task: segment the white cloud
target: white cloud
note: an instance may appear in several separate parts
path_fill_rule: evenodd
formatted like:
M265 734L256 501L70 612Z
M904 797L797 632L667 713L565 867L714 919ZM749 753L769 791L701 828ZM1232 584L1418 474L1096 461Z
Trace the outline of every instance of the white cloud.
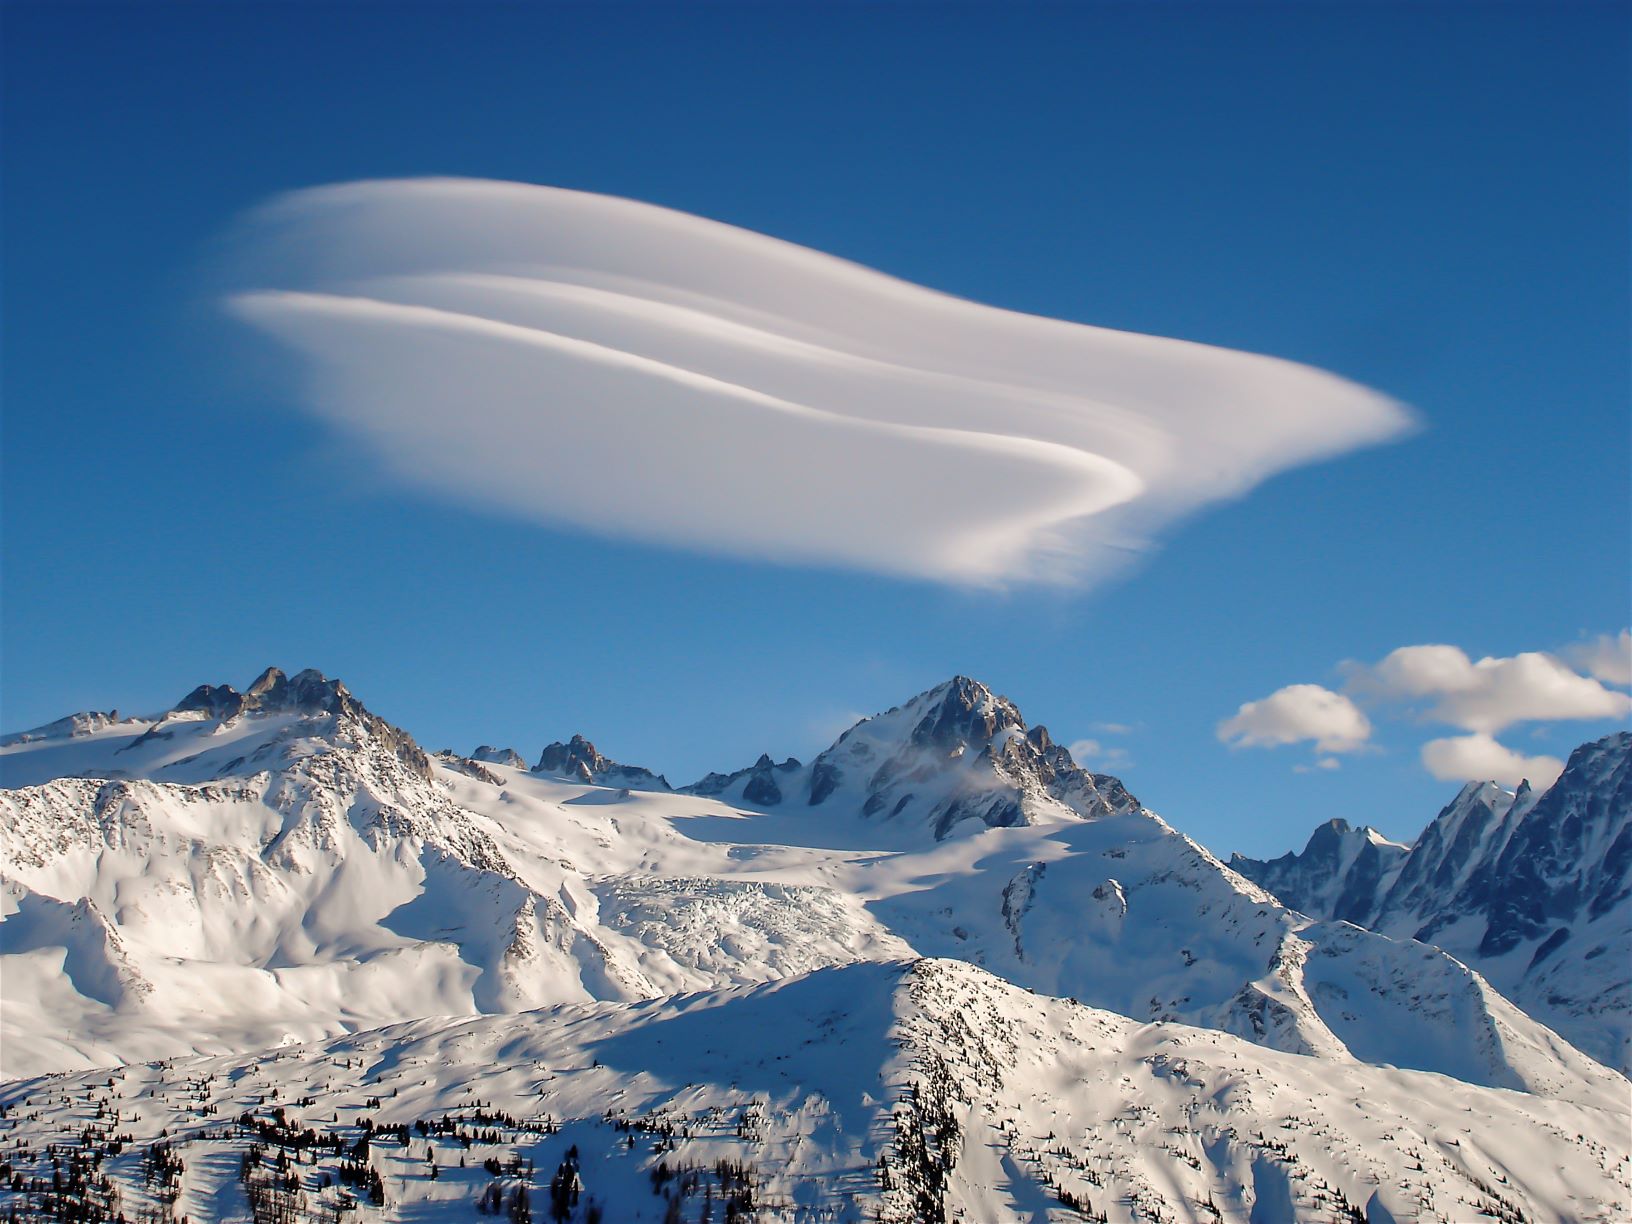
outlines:
M1398 648L1372 667L1349 665L1349 689L1359 695L1385 701L1427 700L1426 717L1489 736L1516 722L1619 717L1632 710L1632 698L1604 687L1598 680L1578 674L1554 655L1530 651L1510 657L1488 657L1475 661L1455 646L1433 644Z
M1289 685L1260 700L1244 703L1234 715L1217 726L1217 738L1233 747L1269 747L1311 740L1322 754L1352 752L1363 746L1371 734L1371 725L1365 714L1347 697L1315 684Z
M1336 757L1329 756L1320 758L1311 764L1299 764L1293 766L1294 772L1305 773L1320 771L1335 771L1341 769L1342 765L1341 760Z
M229 308L304 358L306 405L404 481L523 518L726 555L835 565L956 583L1087 580L1105 571L1180 514L1243 493L1274 472L1399 435L1410 421L1398 404L1341 378L1276 359L1012 313L946 296L795 245L643 203L545 187L449 179L359 183L294 193L247 222Z
M1563 770L1564 762L1555 757L1543 755L1527 757L1501 744L1488 734L1477 732L1471 735L1434 739L1423 745L1421 755L1422 763L1435 778L1453 781L1493 781L1511 787L1526 779L1538 791L1550 786Z
M1623 630L1617 635L1602 634L1591 640L1570 646L1560 652L1562 656L1579 669L1608 684L1632 687L1632 631Z
M1089 738L1075 740L1068 747L1068 752L1077 763L1084 766L1126 767L1131 764L1129 751L1123 747L1105 744L1101 741Z

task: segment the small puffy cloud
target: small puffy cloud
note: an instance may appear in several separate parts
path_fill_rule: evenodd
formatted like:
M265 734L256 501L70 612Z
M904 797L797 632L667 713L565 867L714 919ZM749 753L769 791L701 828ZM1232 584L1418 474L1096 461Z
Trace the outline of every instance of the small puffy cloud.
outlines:
M1105 744L1100 740L1089 738L1073 741L1068 747L1069 753L1078 764L1086 766L1126 767L1131 763L1128 750L1123 747Z
M363 182L297 192L254 214L239 233L228 310L299 357L303 405L399 481L514 517L721 555L851 568L963 585L1086 581L1113 570L1181 516L1248 491L1273 473L1399 436L1412 422L1400 404L1340 377L1284 360L1016 313L954 298L788 242L645 203L576 191L503 182L431 179Z
M1422 763L1435 778L1450 781L1494 781L1511 788L1526 779L1538 791L1551 785L1563 770L1564 762L1555 757L1543 755L1526 756L1500 743L1488 734L1477 732L1469 735L1435 739L1423 745L1421 755Z
M1235 714L1217 726L1217 738L1233 747L1266 747L1311 741L1320 753L1344 753L1358 750L1371 736L1371 723L1364 713L1346 696L1314 684L1289 685L1260 700L1244 703Z
M1425 717L1489 736L1517 722L1621 717L1632 711L1632 698L1605 687L1599 680L1579 674L1555 656L1540 652L1527 652L1508 657L1486 657L1475 661L1454 645L1430 644L1397 648L1374 666L1349 665L1349 689L1358 695L1382 701L1428 701Z
M1559 653L1577 668L1605 683L1623 686L1632 686L1632 631L1622 630L1618 635L1602 634L1590 640L1567 647Z

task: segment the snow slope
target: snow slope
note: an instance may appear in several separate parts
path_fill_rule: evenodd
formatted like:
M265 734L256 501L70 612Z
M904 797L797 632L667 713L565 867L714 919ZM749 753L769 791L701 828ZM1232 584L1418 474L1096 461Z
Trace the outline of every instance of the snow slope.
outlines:
M354 1221L465 1217L496 1190L507 1203L527 1184L539 1219L555 1182L573 1220L973 1221L1386 1220L1621 1220L1631 1208L1626 1104L1600 1109L1459 1083L1445 1077L1282 1054L1219 1032L1129 1018L1028 992L962 962L934 960L832 966L767 984L635 1003L570 1005L510 1016L423 1020L248 1057L203 1058L16 1082L0 1088L0 1155L23 1180L0 1204L44 1201L50 1188L49 1144L60 1156L121 1146L99 1163L108 1187L89 1194L133 1213L160 1203L194 1220L248 1220L247 1192L280 1193L298 1210L355 1202ZM345 1160L379 1176L380 1200L338 1183ZM285 1191L274 1183L280 1151L294 1151Z

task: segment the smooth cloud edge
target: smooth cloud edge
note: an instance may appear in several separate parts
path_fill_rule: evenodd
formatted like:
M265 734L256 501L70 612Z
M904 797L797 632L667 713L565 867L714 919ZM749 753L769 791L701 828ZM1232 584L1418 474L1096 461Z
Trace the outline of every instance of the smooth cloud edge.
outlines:
M285 193L250 213L239 235L267 226L288 234L314 222L330 223L335 212L359 212L406 195L443 204L450 200L530 206L542 199L570 200L577 209L611 209L620 219L685 236L704 232L713 243L754 252L773 251L777 257L916 302L975 316L992 324L1048 332L1049 344L1090 333L1136 349L1137 362L1172 365L1223 360L1260 378L1301 380L1312 398L1335 395L1345 408L1331 420L1283 410L1277 425L1285 432L1260 454L1237 455L1234 472L1204 493L1190 494L1185 480L1166 480L1154 487L1145 476L1109 456L1070 445L1060 449L1101 461L1097 478L1116 468L1126 475L1124 494L1095 503L1086 513L1047 516L1033 523L1022 547L1006 536L971 548L986 557L971 563L948 554L935 564L890 564L796 548L790 556L687 536L682 528L667 522L657 534L602 527L592 519L532 513L480 488L460 490L447 480L427 481L402 464L391 465L394 478L483 506L490 513L552 524L569 523L610 537L741 559L864 571L949 585L996 588L1035 585L1087 588L1157 550L1160 533L1212 505L1242 498L1276 473L1406 437L1421 424L1415 413L1396 399L1338 374L1284 358L1029 314L958 297L794 242L642 201L565 188L453 177L362 180ZM294 291L259 287L227 295L229 311L244 319L244 300ZM1046 447L1058 443L994 431L971 431L986 439L1007 437ZM352 430L353 441L368 450L378 442L365 430ZM322 263L323 240L313 241L308 262Z

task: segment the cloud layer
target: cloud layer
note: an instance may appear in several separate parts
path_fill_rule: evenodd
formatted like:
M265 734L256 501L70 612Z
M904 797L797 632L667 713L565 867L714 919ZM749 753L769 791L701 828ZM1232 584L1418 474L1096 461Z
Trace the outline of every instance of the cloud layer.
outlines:
M284 196L245 223L229 309L303 358L306 407L355 439L400 479L523 518L726 555L838 566L965 584L1091 579L1179 515L1244 492L1274 472L1398 435L1410 422L1397 403L1338 377L1276 359L1017 314L949 297L792 244L655 206L586 193L497 182L439 179L353 183Z

